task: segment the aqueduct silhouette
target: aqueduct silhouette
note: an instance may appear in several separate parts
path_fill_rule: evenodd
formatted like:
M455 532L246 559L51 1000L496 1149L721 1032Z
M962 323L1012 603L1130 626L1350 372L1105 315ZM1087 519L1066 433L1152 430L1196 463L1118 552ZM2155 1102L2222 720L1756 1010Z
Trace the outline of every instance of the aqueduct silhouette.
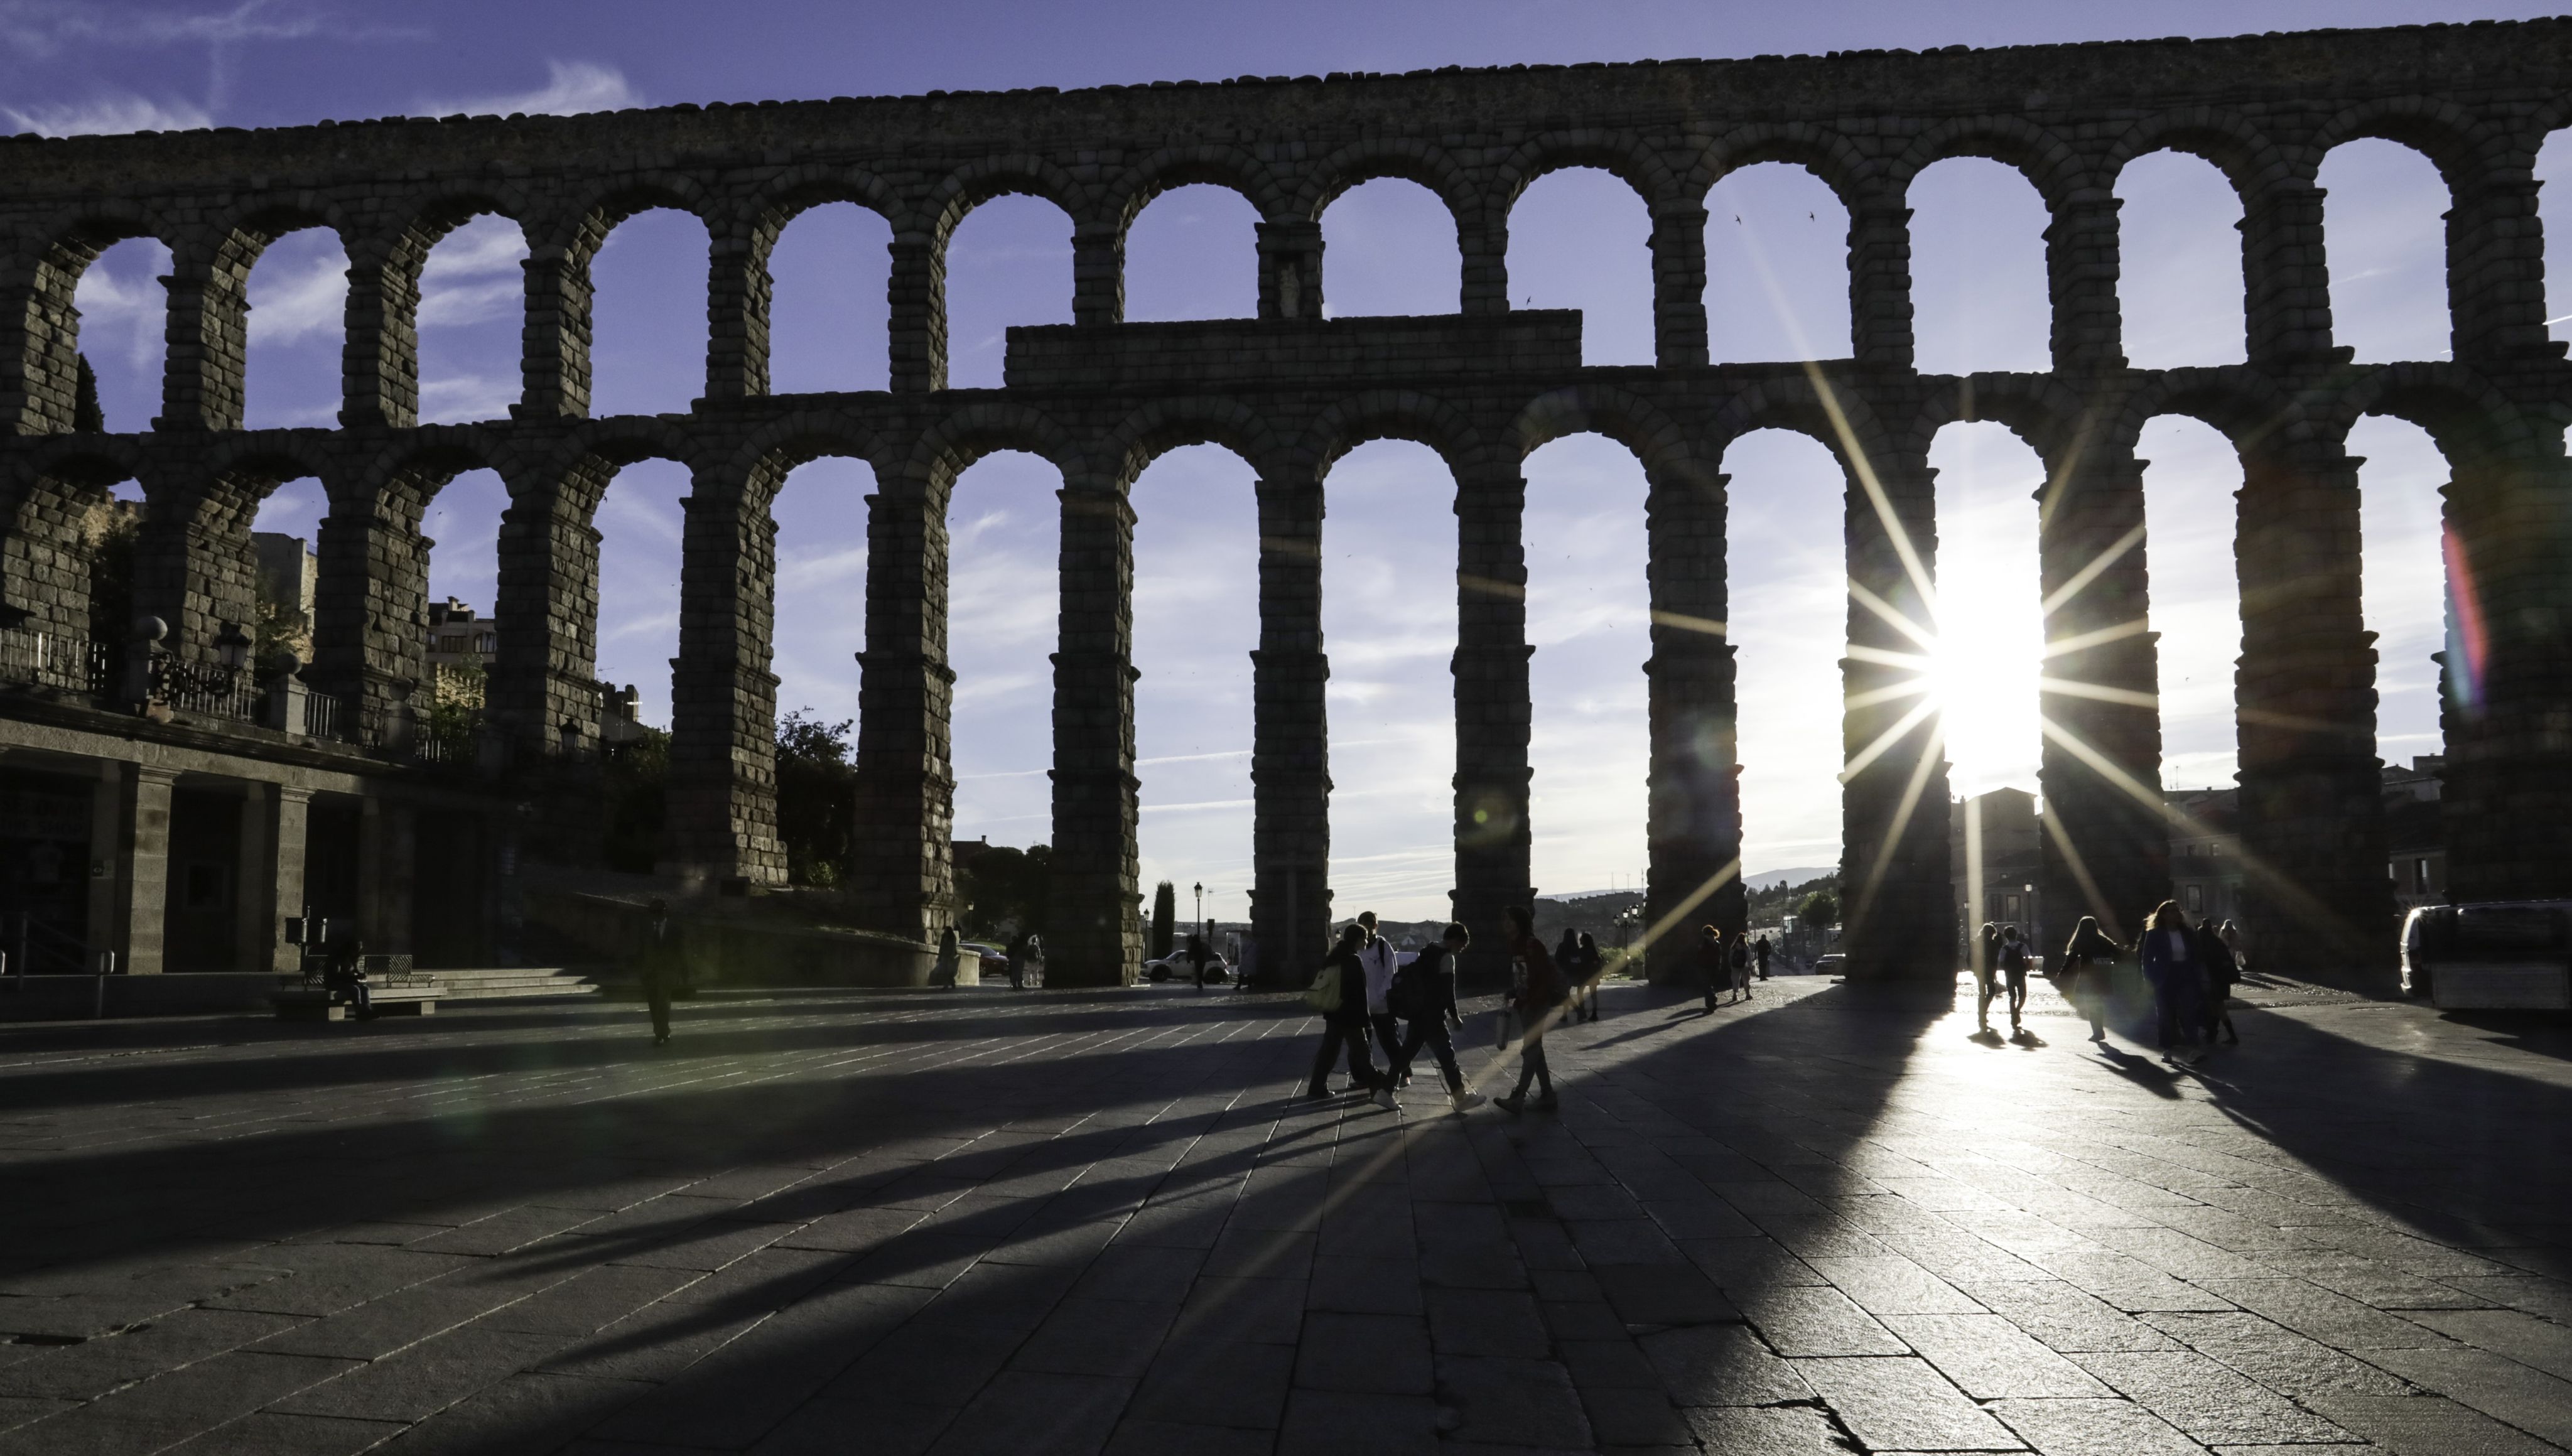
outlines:
M1139 955L1128 485L1160 450L1214 440L1256 466L1261 544L1255 690L1255 926L1269 956L1313 960L1330 910L1319 533L1331 461L1374 436L1425 441L1453 467L1460 530L1455 907L1479 927L1531 892L1521 459L1551 437L1597 429L1630 446L1649 480L1650 917L1740 921L1732 652L1725 640L1725 444L1762 426L1810 432L1840 454L1851 599L1843 737L1854 760L1905 719L1897 684L1936 561L1930 437L1960 417L2005 421L2048 465L2041 550L2053 679L2042 785L2060 835L2048 892L2124 919L2168 893L2137 433L2157 413L2195 415L2241 451L2239 755L2252 917L2272 967L2381 959L2389 944L2370 638L2359 618L2356 471L2341 442L2360 413L2394 413L2430 430L2452 466L2445 506L2474 679L2444 710L2452 889L2460 898L2572 893L2572 508L2562 447L2572 369L2547 333L2533 158L2572 117L2572 22L2535 22L2146 43L1436 72L662 109L576 117L455 118L0 144L0 223L11 242L0 343L7 626L81 633L88 591L75 517L113 481L138 477L151 504L136 589L182 659L211 657L217 624L250 614L249 520L277 481L314 474L327 487L315 686L381 726L418 673L422 505L455 472L487 465L507 482L497 615L506 626L489 708L523 777L590 741L598 557L590 515L619 464L664 455L691 468L673 724L673 853L706 879L781 880L772 771L773 493L791 467L825 453L872 463L855 893L877 928L929 939L951 918L947 498L956 473L988 450L1032 449L1061 468L1060 647L1054 661L1052 974L1088 984L1130 977ZM2053 369L1956 377L1914 370L1906 186L1925 166L1963 154L2018 167L2046 200ZM1850 354L1818 364L1707 364L1703 198L1728 171L1773 160L1813 169L1849 209ZM2333 344L2316 168L2331 146L2382 136L2426 152L2444 176L2452 359L2359 365ZM2138 371L2120 354L2117 175L2128 160L2166 148L2212 160L2242 195L2248 364ZM1657 361L1649 367L1582 367L1577 315L1508 307L1508 209L1534 178L1570 165L1609 170L1649 203ZM590 259L620 219L650 206L687 209L712 235L705 392L685 415L589 418ZM1920 720L1847 778L1843 806L1853 971L1944 974L1953 946L1944 766ZM769 248L799 210L842 200L892 224L890 391L779 396L768 389ZM516 219L528 235L522 395L504 421L419 425L414 321L422 259L444 232L486 211ZM1074 220L1074 324L1011 332L1004 389L946 388L945 241L967 209L1004 192L1049 198ZM338 428L242 430L246 276L270 240L316 224L335 231L351 261ZM1453 210L1463 258L1459 315L1327 321L1320 211L1343 190L1380 175L1421 181ZM1124 231L1157 192L1193 182L1234 189L1259 211L1256 320L1122 324ZM76 283L102 248L148 235L172 250L164 407L149 433L75 432Z

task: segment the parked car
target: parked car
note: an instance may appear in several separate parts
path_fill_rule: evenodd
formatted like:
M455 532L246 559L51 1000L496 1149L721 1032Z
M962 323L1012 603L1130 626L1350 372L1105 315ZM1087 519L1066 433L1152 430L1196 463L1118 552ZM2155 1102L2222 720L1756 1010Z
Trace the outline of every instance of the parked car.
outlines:
M1176 980L1193 982L1196 973L1184 947L1178 947L1165 957L1144 962L1143 970L1144 978L1153 982ZM1208 950L1206 966L1206 981L1211 985L1229 980L1230 968L1220 954Z
M2400 945L2402 989L2409 995L2428 998L2440 1010L2572 1010L2572 901L2523 901L2415 907L2405 919Z
M1001 949L982 943L960 943L960 957L972 957L976 961L981 978L1006 981L1008 972L1007 957Z
M1824 954L1815 960L1810 974L1821 976L1844 976L1846 972L1845 959L1842 953L1833 952Z

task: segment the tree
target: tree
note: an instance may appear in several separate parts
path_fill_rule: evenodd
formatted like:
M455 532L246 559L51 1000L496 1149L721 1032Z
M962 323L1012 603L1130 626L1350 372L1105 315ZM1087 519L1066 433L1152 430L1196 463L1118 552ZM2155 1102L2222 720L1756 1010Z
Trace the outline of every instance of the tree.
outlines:
M854 720L826 724L802 707L779 720L776 731L776 756L778 835L787 855L790 882L828 888L842 882L853 847L857 779L848 737Z
M669 774L669 734L646 727L640 737L608 752L601 766L601 794L604 825L602 856L609 868L629 873L649 874L665 856L666 791Z
M1164 880L1157 884L1154 894L1151 929L1148 947L1148 959L1159 960L1168 957L1175 946L1175 888L1172 882Z
M84 354L76 356L77 366L73 420L73 430L77 433L104 433L106 428L99 393L97 375Z
M1816 891L1805 899L1797 909L1798 924L1817 930L1827 930L1838 923L1839 908L1836 899L1826 891Z
M994 846L975 855L956 876L961 922L967 935L987 940L1015 933L1042 932L1049 875L1049 847L1037 844L1025 850Z

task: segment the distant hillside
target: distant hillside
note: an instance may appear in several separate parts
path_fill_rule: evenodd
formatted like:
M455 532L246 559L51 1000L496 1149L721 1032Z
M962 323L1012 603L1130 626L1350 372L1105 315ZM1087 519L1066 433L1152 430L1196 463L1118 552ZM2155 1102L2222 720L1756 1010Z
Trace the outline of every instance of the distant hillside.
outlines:
M1793 868L1771 871L1746 876L1743 883L1747 889L1754 891L1769 889L1784 885L1800 884L1835 876L1838 867Z

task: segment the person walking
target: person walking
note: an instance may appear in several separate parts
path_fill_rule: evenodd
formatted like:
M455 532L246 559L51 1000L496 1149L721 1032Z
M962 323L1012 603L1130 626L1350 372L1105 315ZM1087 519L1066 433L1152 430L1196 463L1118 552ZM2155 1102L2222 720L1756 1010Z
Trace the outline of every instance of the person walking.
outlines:
M2204 969L2203 1029L2206 1045L2211 1049L2220 1040L2239 1046L2240 1039L2230 1017L2229 1002L2240 977L2239 968L2231 949L2211 922L2199 929L2197 946Z
M1009 983L1013 990L1024 990L1026 971L1033 937L1029 934L1021 932L1010 939L1004 951Z
M1379 934L1377 914L1369 910L1358 915L1356 923L1366 937L1358 954L1364 971L1366 1014L1376 1042L1389 1063L1388 1083L1400 1087L1407 1077L1401 1068L1389 1066L1403 1039L1387 1000L1395 973L1399 966L1399 955L1388 939Z
M1720 931L1712 924L1701 925L1694 959L1696 971L1702 985L1704 1009L1709 1013L1716 1008L1717 989L1725 983L1727 976Z
M2027 998L2031 958L2028 948L2021 940L2019 927L2013 924L2003 928L1998 968L2006 989L2008 1011L2014 1040L2024 1035L2023 1013Z
M655 1047L664 1046L670 1041L672 995L678 976L676 934L669 921L666 902L655 898L649 903L646 942L641 967L643 988L653 1027Z
M1758 980L1769 980L1770 972L1770 964L1773 948L1769 938L1763 934L1753 944Z
M1201 993L1206 985L1211 952L1201 935L1190 934L1186 947L1186 956L1191 965L1196 990Z
M935 987L953 988L957 986L961 959L961 939L955 927L951 926L942 931L936 965L931 984Z
M2089 1041L2104 1042L2103 1007L2108 997L2114 964L2125 956L2127 949L2105 934L2094 917L2083 916L2065 949L2063 985L2067 998L2086 1015L2091 1027Z
M1359 956L1365 937L1364 928L1355 923L1343 929L1325 967L1336 974L1337 998L1331 1006L1322 1010L1323 1036L1307 1086L1306 1096L1316 1098L1330 1095L1327 1080L1331 1064L1345 1047L1351 1091L1366 1091L1378 1104L1390 1109L1395 1105L1386 1078L1374 1067L1368 1046L1368 1020L1363 987L1365 972Z
M1575 1012L1586 1006L1588 1020L1594 1024L1600 1017L1599 994L1605 971L1605 958L1591 933L1584 932L1579 939L1579 1000Z
M1559 1104L1542 1041L1551 1023L1559 1014L1564 995L1561 977L1542 941L1533 934L1533 914L1525 907L1513 906L1506 908L1504 928L1512 957L1525 975L1518 1008L1525 1025L1521 1041L1522 1068L1518 1084L1511 1094L1497 1099L1494 1104L1516 1115L1527 1106L1526 1093L1532 1078L1540 1089L1535 1110L1551 1111Z
M1737 1000L1747 1000L1750 996L1751 959L1745 933L1736 933L1730 941L1726 959L1730 989Z
M2233 921L2227 920L2222 924L2219 934L2232 959L2237 975L2247 967L2246 938Z
M1423 950L1410 964L1398 969L1388 996L1388 1007L1407 1024L1398 1055L1392 1055L1397 1081L1407 1080L1410 1066L1424 1045L1433 1053L1447 1088L1452 1110L1459 1115L1488 1099L1466 1089L1456 1058L1451 1029L1463 1026L1455 992L1455 963L1470 943L1470 933L1460 922L1446 925L1439 943Z
M2141 945L2142 968L2155 996L2159 1043L2168 1061L2191 1062L2199 1031L2199 990L2204 976L2203 958L2196 949L2196 938L2176 902L2165 901L2152 913Z
M1981 928L1978 950L1971 967L1977 985L1978 997L1978 1035L1988 1035L1990 1031L1988 1016L1989 1008L1996 995L1996 971L2001 937L1998 926L1987 922Z

